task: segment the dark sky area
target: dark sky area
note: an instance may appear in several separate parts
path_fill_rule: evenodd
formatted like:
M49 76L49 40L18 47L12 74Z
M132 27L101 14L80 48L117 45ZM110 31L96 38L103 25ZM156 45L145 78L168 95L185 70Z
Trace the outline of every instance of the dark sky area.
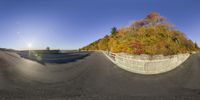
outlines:
M149 12L155 11L159 13L167 18L169 22L175 25L177 29L183 32L191 39L196 42L200 45L200 4L200 0L0 0L0 48L27 49L27 47L30 43L32 45L31 49L42 49L47 47L45 46L49 46L54 49L75 49L80 48L98 39L103 37L110 32L111 28L114 26L118 27L127 26L132 22L144 18Z

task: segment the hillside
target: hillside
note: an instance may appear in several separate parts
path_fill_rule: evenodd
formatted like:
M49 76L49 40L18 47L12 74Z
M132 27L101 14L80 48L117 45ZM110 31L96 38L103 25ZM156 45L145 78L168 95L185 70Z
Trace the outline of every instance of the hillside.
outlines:
M142 54L146 54L153 55L157 54L170 55L195 51L199 49L198 45L191 40L187 38L185 34L179 31L172 26L174 25L169 24L165 18L159 14L155 12L152 12L143 19L142 20L136 21L130 25L130 26L117 29L118 28L113 27L110 35L106 35L105 37L94 42L80 49L83 50L103 50L110 51L116 53L120 53L122 52L130 54L138 54L136 55Z

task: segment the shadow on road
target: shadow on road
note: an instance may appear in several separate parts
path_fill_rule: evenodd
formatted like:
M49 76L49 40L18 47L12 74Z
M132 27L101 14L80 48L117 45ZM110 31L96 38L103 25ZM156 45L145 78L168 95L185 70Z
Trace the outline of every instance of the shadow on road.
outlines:
M66 53L50 54L40 54L40 56L39 56L36 54L28 54L28 52L19 52L18 54L23 58L29 59L30 60L35 61L43 65L45 65L45 63L54 63L58 64L65 63L74 62L78 60L83 59L91 54L89 53L91 52L84 52L70 53Z

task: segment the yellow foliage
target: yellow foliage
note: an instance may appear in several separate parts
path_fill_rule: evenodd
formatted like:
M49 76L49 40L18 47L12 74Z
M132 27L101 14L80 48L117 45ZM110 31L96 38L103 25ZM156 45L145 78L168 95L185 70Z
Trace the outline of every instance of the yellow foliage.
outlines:
M115 27L113 28L110 36L106 36L103 38L94 42L87 46L82 48L82 50L106 50L118 53L122 52L132 54L148 54L153 55L157 54L170 55L189 52L199 50L199 48L197 45L187 38L185 34L179 31L175 30L171 24L167 23L165 18L161 16L157 13L153 12L143 19L144 20L137 21L130 26L128 27L124 27L117 30Z

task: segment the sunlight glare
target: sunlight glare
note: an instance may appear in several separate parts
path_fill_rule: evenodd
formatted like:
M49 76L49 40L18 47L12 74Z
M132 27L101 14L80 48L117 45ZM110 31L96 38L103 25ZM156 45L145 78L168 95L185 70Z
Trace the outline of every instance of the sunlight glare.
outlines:
M32 44L30 43L28 43L28 48L31 48L32 46Z

